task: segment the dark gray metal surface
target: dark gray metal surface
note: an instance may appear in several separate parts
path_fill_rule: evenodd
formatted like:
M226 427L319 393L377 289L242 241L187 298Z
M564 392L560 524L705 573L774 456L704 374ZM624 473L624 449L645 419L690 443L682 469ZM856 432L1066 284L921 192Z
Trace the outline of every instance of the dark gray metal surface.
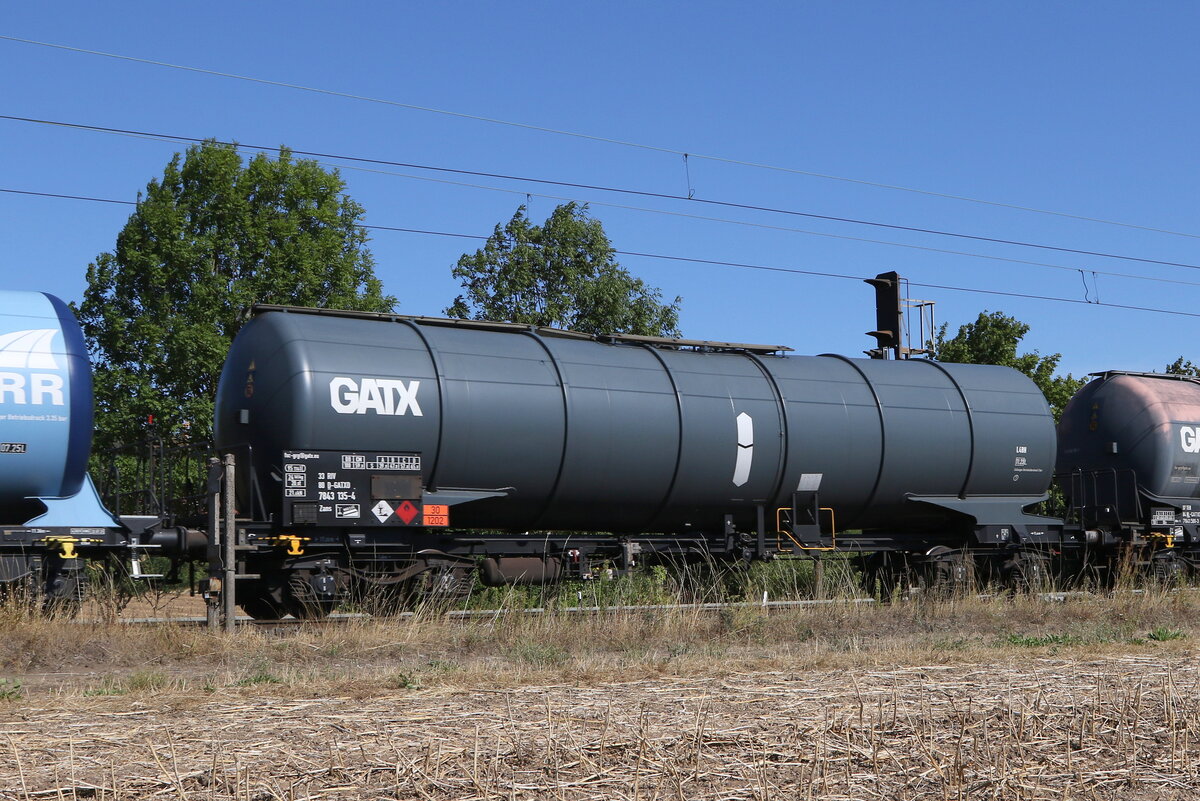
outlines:
M742 530L753 527L755 506L786 507L802 482L819 482L821 504L835 508L838 527L919 527L939 512L932 505L907 503L906 497L986 496L1010 500L1013 510L1040 497L1049 485L1055 454L1054 428L1046 403L1032 382L1015 371L996 367L818 357L787 357L720 347L688 349L628 341L609 343L510 326L487 327L423 320L271 311L249 321L235 342L222 375L217 404L217 447L251 442L262 486L277 486L271 475L284 449L418 451L426 484L438 488L515 488L508 496L454 506L452 526L628 532L719 530L728 512Z
M1112 372L1103 374L1082 388L1066 407L1059 428L1059 470L1080 469L1090 471L1135 471L1137 486L1148 495L1162 498L1189 499L1200 498L1200 381L1180 376ZM1110 496L1101 491L1100 501Z

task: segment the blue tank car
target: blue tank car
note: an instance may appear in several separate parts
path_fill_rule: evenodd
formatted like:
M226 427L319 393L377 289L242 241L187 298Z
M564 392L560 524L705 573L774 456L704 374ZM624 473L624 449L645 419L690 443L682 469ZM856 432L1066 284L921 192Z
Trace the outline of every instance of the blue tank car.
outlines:
M82 558L97 557L129 549L129 529L104 508L87 474L93 423L93 402L90 366L82 331L66 303L46 293L0 291L0 526L5 527L0 547L0 585L7 587L28 583L50 601L78 601L82 593Z
M47 510L41 500L76 496L85 483L92 431L92 388L89 362L82 333L69 308L59 298L43 293L0 291L0 519L6 523L25 522Z

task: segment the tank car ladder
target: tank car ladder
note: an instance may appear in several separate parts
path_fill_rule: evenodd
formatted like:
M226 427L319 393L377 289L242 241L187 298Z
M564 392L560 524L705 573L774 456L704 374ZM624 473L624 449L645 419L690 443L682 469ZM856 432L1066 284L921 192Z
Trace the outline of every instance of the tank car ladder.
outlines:
M223 628L227 632L233 632L236 622L237 582L241 580L256 579L259 575L241 572L238 554L249 547L245 541L245 530L237 527L235 496L236 492L236 456L230 452L219 458L214 457L209 460L207 481L208 501L208 557L209 573L204 593L207 625L211 629Z
M792 495L792 506L776 508L776 549L778 553L787 554L799 551L833 551L838 549L837 540L836 515L833 508L820 506L817 479L804 482ZM825 534L822 524L822 516L827 514L829 521L829 534Z

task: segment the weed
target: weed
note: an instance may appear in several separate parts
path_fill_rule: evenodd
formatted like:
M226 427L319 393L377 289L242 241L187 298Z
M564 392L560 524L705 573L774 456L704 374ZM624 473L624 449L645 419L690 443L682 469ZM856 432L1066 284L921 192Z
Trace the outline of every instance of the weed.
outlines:
M766 634L768 619L767 613L760 607L752 605L740 605L725 608L720 611L720 617L722 628L730 634L737 636L743 636L753 641L761 641Z
M523 641L509 648L509 657L536 667L553 667L563 665L567 660L569 655L565 649L557 644L534 641Z
M418 677L415 673L405 672L401 672L393 675L385 684L392 689L407 690L417 690L422 688Z
M628 644L621 648L622 656L627 660L633 662L643 661L651 657L654 651L650 644L642 641L636 641Z
M970 641L964 638L948 638L937 640L933 642L932 646L935 650L942 651L962 651L967 649L970 645Z
M1173 629L1161 626L1155 628L1147 635L1148 639L1160 642L1182 639L1185 637L1184 633L1177 629Z
M793 638L798 642L808 642L816 637L816 633L810 625L798 625L792 633Z
M125 688L110 680L105 680L100 686L84 690L82 694L86 697L98 697L119 696L124 695L128 692Z
M672 643L668 648L668 652L669 658L677 658L691 654L693 650L692 646L688 643Z
M169 679L163 672L151 670L139 670L131 674L125 682L129 692L147 692L161 690L168 685Z
M20 699L23 695L22 686L18 680L0 679L0 701L11 701Z
M1051 634L1040 636L1032 636L1012 634L1005 640L1009 644L1024 647L1039 647L1065 645L1077 645L1083 642L1082 638L1073 635L1059 634Z
M264 670L260 669L236 682L236 686L242 687L246 687L263 684L283 684L282 679Z

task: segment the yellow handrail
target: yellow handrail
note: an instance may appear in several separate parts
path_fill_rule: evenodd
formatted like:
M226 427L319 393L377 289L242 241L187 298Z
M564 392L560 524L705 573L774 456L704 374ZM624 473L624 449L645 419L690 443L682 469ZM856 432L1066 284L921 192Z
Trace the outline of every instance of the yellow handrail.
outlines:
M778 535L785 536L794 543L796 548L806 551L830 551L837 550L836 539L837 535L835 510L830 507L820 507L818 512L828 512L830 516L831 546L806 546L799 541L788 531L784 530L782 519L783 513L792 511L787 507L777 508L776 520L777 528L777 549L783 550L782 541Z

